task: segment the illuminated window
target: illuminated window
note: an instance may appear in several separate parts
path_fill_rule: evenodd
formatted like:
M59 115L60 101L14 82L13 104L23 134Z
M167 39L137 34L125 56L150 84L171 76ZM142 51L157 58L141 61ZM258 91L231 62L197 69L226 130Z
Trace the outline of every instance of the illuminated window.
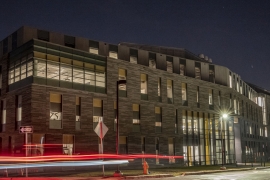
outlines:
M1 122L2 125L2 132L5 132L6 128L6 99L2 99L4 100L1 100L1 115L2 119L1 117L2 123Z
M184 109L182 112L182 126L183 134L185 135L187 130L186 121L186 112Z
M74 60L73 61L73 83L85 84L84 83L84 73L83 66L83 62L78 61ZM92 70L93 72L93 69Z
M62 95L60 94L50 93L50 126L49 124L50 129L61 129L62 127Z
M161 96L161 78L158 78L158 96Z
M14 129L18 130L21 125L22 117L22 95L17 95L16 98L16 128Z
M103 101L100 99L93 99L93 128L94 130L99 122L103 121Z
M103 87L107 86L105 84L105 67L101 66L97 66L96 64L96 86L99 87Z
M69 59L65 59L67 58L63 59L61 57L61 61L62 63L60 65L60 80L65 81L72 82L72 73L71 60Z
M173 58L168 56L167 57L167 61L166 59L167 65L167 71L172 73L173 71Z
M213 105L213 90L211 89L209 89L209 105Z
M168 103L173 103L173 81L171 80L167 80L167 95Z
M141 94L147 94L147 74L141 74Z
M133 117L132 121L133 125L133 132L140 132L140 108L139 104L133 104L132 109L133 107Z
M127 76L127 71L124 69L119 69L118 72L118 79L121 80L126 80ZM119 90L127 91L126 90L126 84L120 84L119 86Z
M197 62L195 62L195 78L197 79L201 79L201 64Z
M75 123L76 129L76 130L80 130L81 128L81 98L80 97L76 97L76 117L75 121L76 125Z
M162 117L161 108L159 107L155 107L155 118L156 116L155 126L156 132L162 132Z
M187 100L187 84L186 83L182 83L182 100L185 101Z

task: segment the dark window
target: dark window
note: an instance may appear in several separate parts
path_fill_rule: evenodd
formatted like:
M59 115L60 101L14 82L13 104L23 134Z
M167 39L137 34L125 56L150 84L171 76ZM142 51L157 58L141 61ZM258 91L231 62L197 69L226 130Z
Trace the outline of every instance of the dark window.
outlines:
M154 53L149 53L149 59L156 60L156 54Z
M118 46L116 45L109 45L109 51L112 51L117 53L118 51Z
M211 82L215 83L215 72L214 65L209 65L209 82Z
M91 41L90 39L89 43L89 47L90 47L94 48L99 49L99 42L95 41Z
M180 61L180 75L186 75L186 60L182 59Z
M49 32L48 31L38 30L37 31L37 37L40 41L41 40L49 42Z
M138 57L138 50L132 49L130 49L130 56L137 57Z
M64 38L65 46L73 48L75 48L75 37L70 36L66 36L65 34Z
M13 50L17 48L17 32L16 32L12 34L12 50Z

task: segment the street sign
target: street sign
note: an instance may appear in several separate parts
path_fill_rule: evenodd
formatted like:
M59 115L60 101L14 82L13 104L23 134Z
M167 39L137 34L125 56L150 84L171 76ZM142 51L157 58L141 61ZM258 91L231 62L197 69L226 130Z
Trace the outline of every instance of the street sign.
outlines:
M33 133L33 126L20 126L19 131L19 133Z
M108 130L108 127L102 122L104 121L100 121L96 127L94 131L95 131L98 136L102 139L104 137Z

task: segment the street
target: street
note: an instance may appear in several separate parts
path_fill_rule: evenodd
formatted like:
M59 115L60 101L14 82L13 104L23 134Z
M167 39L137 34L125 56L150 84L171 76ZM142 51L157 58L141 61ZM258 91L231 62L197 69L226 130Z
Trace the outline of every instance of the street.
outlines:
M270 169L261 169L263 170L259 170L241 171L231 172L215 173L199 175L195 175L181 176L168 178L160 178L159 180L201 180L268 180L270 179L269 175L270 171ZM146 178L148 179L150 180L150 178Z

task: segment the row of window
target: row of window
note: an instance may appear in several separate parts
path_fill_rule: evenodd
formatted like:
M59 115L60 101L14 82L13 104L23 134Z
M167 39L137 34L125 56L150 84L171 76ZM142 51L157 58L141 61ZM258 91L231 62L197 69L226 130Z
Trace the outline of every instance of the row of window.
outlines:
M73 61L65 58L60 58L60 61L61 62L55 61L59 59L58 57L52 55L48 55L38 52L34 52L34 59L32 53L18 60L13 63L10 63L9 74L9 85L33 75L36 77L58 80L92 86L102 87L106 87L105 71L105 67L92 64L84 62L81 62L74 60Z

